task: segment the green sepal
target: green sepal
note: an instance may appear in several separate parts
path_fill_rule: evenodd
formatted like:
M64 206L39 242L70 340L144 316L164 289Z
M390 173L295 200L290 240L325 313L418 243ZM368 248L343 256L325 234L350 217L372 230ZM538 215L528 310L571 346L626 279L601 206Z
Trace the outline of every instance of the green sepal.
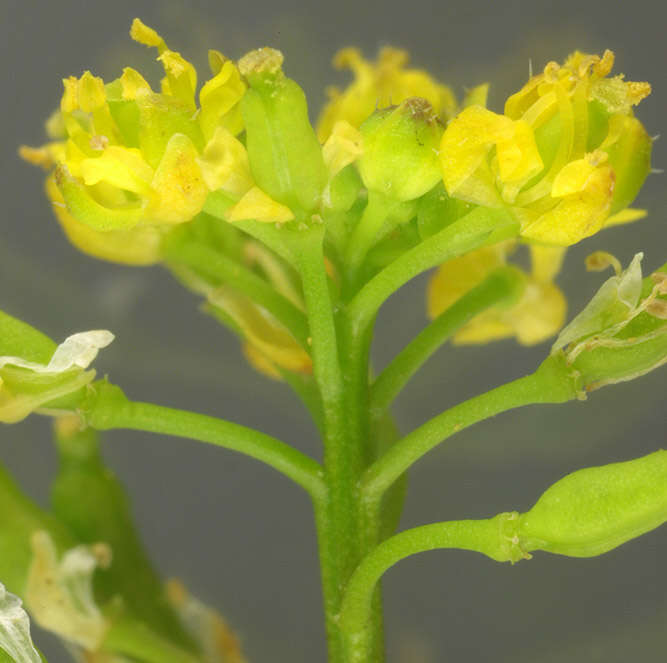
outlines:
M135 206L119 208L112 208L106 207L97 202L92 196L89 189L70 175L65 166L60 165L55 168L55 181L63 197L68 210L76 220L98 231L105 231L129 229L137 225L145 214L142 206Z
M321 148L309 119L305 94L296 82L284 76L280 69L262 70L261 56L258 60L250 60L251 53L238 63L250 86L239 103L246 132L246 145L252 174L259 187L275 200L291 208L298 218L301 213L311 213L320 205L320 199L328 179ZM263 49L275 56L277 52L270 49Z
M626 208L632 203L638 194L651 169L651 163L652 139L648 134L640 121L633 117L627 116L613 116L610 121L610 130L615 122L624 123L620 137L611 145L602 148L607 152L610 164L614 170L615 182L610 213L613 214Z
M363 184L356 168L354 164L350 164L335 175L329 184L327 195L325 195L325 203L327 211L336 212L347 212L354 204L357 200Z
M462 200L449 196L442 182L440 182L423 196L419 200L417 211L417 226L421 239L425 239L435 234L468 213L475 206Z
M568 475L549 488L529 511L520 516L517 531L520 547L525 551L540 550L575 557L590 557L602 554L667 522L667 451L661 450L638 459L580 470Z
M161 95L151 94L139 98L136 102L139 110L139 127L138 131L139 145L143 157L153 169L157 168L164 155L169 140L176 134L183 134L189 138L197 149L201 153L204 147L204 137L195 118L190 110Z
M56 348L56 343L44 334L28 324L0 310L0 356L7 356L20 357L32 362L47 364L51 358Z

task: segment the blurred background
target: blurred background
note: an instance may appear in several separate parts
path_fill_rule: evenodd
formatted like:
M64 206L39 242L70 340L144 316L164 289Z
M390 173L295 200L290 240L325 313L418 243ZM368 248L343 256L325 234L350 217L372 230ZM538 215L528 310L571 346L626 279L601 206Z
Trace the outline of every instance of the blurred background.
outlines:
M61 98L61 78L88 69L110 80L127 65L157 73L153 53L129 41L128 28L135 15L163 33L172 48L204 67L208 48L215 47L234 59L253 48L270 44L284 51L286 72L305 87L314 117L325 100L324 86L349 80L329 66L334 52L344 45L358 45L369 58L385 43L409 49L413 65L424 68L462 93L466 86L491 81L490 106L496 110L527 79L530 60L535 71L577 49L598 53L609 47L617 53L616 71L654 84L654 91L637 112L652 135L666 130L667 4L649 0L631 2L426 0L311 3L306 0L182 1L1 0L0 5L0 81L2 96L0 195L4 231L0 245L0 307L60 340L74 331L108 327L118 337L94 364L133 398L222 416L276 435L315 457L321 453L314 429L289 389L252 371L241 356L237 341L198 310L198 302L159 268L129 268L96 261L77 252L63 237L42 192L43 173L17 160L16 146L43 142L43 122ZM105 437L105 456L128 488L145 542L164 575L181 577L194 594L217 607L241 635L250 662L325 663L325 651L314 528L306 495L264 465L229 452L188 441L117 431ZM525 662L663 661L667 642L666 526L600 558L579 560L541 554L512 568L469 553L436 551L404 561L385 577L388 662L393 663L508 661ZM665 446L667 368L640 379L593 393L588 401L518 410L462 432L414 467L402 527L440 520L485 517L504 510L526 510L549 484L576 468L633 458ZM533 370L548 351L548 344L526 350L509 341L478 348L443 348L396 402L395 415L404 433L459 401ZM647 272L665 262L667 199L664 175L651 175L636 205L650 209L649 217L629 227L609 230L570 250L560 282L576 314L607 275L585 273L582 259L596 248L614 252L625 265L636 251L644 250ZM45 504L55 465L48 419L36 417L0 431L0 458L39 502ZM411 283L387 303L378 319L374 358L380 369L424 324L424 277ZM57 643L39 631L36 638L52 663L69 661ZM667 139L655 143L654 167L667 165Z

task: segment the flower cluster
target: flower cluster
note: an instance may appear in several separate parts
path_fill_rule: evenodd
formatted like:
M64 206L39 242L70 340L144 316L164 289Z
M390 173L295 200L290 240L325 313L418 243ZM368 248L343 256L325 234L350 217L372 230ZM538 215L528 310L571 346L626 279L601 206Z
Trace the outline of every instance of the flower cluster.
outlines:
M455 335L458 342L477 343L514 335L523 344L537 343L558 332L565 319L566 300L554 282L566 248L610 225L640 218L644 211L629 209L650 169L651 139L632 109L651 92L648 83L626 82L622 75L610 76L615 56L608 50L601 57L575 52L561 65L551 62L507 100L502 115L486 109L487 84L472 89L459 103L450 89L422 70L407 68L407 53L384 47L375 62L365 60L358 50L347 47L336 56L334 66L351 69L355 78L345 90L332 89L315 129L310 123L306 98L300 87L283 73L283 54L272 48L257 49L232 62L216 50L209 51L211 77L197 90L197 71L153 30L135 18L130 36L155 50L166 74L157 93L138 71L127 67L119 78L107 84L89 72L66 79L60 110L46 123L52 142L40 148L22 148L23 157L50 170L45 188L69 240L83 251L107 260L135 264L165 262L182 277L185 273L172 254L165 256L166 240L178 225L196 227L202 217L213 216L224 239L215 249L252 272L303 311L303 298L290 273L289 251L270 240L257 224L297 231L323 223L329 274L344 298L351 296L381 268L422 241L477 209L504 210L516 221L517 233L499 245L479 247L441 266L429 286L428 307L431 317L441 313L508 259L519 243L530 244L532 270L522 273L524 293L514 305L481 313ZM247 356L261 370L277 377L282 370L309 373L313 360L289 328L230 281L202 282L200 274L188 273L183 280L208 298L213 310L243 338Z

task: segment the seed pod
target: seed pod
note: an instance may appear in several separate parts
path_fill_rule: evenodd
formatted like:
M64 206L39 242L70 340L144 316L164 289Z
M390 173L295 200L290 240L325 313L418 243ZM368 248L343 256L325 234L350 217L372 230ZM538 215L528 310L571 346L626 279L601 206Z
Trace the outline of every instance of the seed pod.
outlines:
M152 567L132 520L129 503L123 487L114 474L104 464L100 453L98 435L93 429L80 430L78 417L63 417L56 421L56 442L59 459L59 470L51 488L51 501L55 515L67 525L80 542L87 543L103 542L111 548L112 560L109 568L97 572L96 593L100 602L105 603L115 595L121 595L127 609L158 632L180 645L188 646L191 642L168 603L161 579Z
M63 525L39 507L25 495L2 466L0 466L0 577L7 590L20 596L24 596L26 578L32 556L30 540L33 533L37 531L48 531L60 550L74 546L74 540Z
M579 470L558 481L544 493L530 511L520 516L517 532L521 549L526 552L538 550L575 557L592 557L606 552L667 522L667 450L660 450L639 459Z

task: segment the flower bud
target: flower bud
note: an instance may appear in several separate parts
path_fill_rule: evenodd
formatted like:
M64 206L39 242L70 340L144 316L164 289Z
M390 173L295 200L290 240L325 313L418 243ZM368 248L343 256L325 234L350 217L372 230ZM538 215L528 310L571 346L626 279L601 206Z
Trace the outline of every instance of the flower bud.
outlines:
M443 127L429 102L424 99L416 97L405 100L400 106L376 112L360 128L363 139L363 152L357 164L365 186L370 190L378 192L395 201L409 201L420 197L436 185L441 177L438 156L438 150L443 131Z
M423 70L405 68L408 61L408 55L405 51L389 47L381 49L375 62L366 61L358 49L346 48L337 53L333 64L337 69L351 69L355 80L342 92L332 87L327 90L330 100L321 112L317 126L317 135L323 143L329 137L337 122L345 121L358 128L378 108L400 103L411 97L420 97L429 101L438 117L445 123L456 111L456 100L450 88L440 83Z
M90 331L72 335L57 347L51 340L26 324L0 311L0 352L5 356L0 356L0 422L16 423L41 407L75 393L94 379L95 371L86 369L96 356L99 349L107 346L113 339L113 335L105 330Z
M289 207L296 214L311 213L317 208L328 179L320 145L309 121L306 99L302 89L282 72L283 55L275 49L265 48L247 53L239 62L239 70L250 86L241 102L241 111L246 130L246 144L252 175L259 188L275 200Z
M525 552L540 550L575 557L589 557L602 554L667 522L667 450L660 450L638 459L580 470L568 475L549 488L529 511L519 516L516 532L521 550Z

